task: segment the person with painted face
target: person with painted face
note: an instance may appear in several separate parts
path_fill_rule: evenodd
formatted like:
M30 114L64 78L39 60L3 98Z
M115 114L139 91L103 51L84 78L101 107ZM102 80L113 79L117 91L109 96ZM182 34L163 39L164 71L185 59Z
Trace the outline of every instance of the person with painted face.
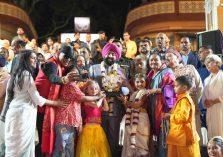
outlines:
M74 55L73 51L71 47L67 45L63 45L60 50L59 53L54 54L54 56L50 58L43 64L42 64L37 76L35 82L37 89L42 97L47 98L51 100L55 100L58 99L60 91L61 85L66 84L73 81L74 80L74 76L76 76L76 73L72 72L66 74L66 70L69 66L69 63L71 59L72 59ZM53 150L54 140L54 136L50 136L54 134L53 126L54 122L54 108L52 107L40 108L39 106L38 111L37 124L37 128L39 132L40 138L40 143L37 147L37 151L36 152L38 156L40 152L41 140L42 138L42 144L42 152L44 153L51 154ZM44 117L44 122L43 120Z
M109 43L104 46L104 47L102 51L103 61L99 64L91 66L89 70L89 77L97 81L102 89L106 92L107 99L109 106L109 110L107 111L102 112L102 126L105 131L110 146L111 152L113 157L117 157L121 156L121 148L119 145L119 133L120 123L125 112L125 108L123 104L117 98L118 94L119 96L121 92L121 86L127 86L132 91L131 87L127 81L120 67L117 63L119 60L121 56L121 52L119 48L114 44L113 43Z

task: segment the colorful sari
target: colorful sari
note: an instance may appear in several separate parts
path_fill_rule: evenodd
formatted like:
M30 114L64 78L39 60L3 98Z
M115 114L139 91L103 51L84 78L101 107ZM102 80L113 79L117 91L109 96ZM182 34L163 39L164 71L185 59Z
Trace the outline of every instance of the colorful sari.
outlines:
M165 113L169 112L172 107L173 107L176 100L176 97L173 90L174 86L175 77L173 72L170 68L166 68L166 64L163 64L158 72L155 74L153 70L150 71L147 77L147 89L155 89L160 88L162 89L162 93L151 94L149 97L150 100L148 106L149 113L149 117L151 122L151 131L154 136L155 141L157 141L158 145L157 150L155 150L158 155L158 157L163 157L167 156L167 151L164 147L165 138L166 135L162 133L161 128L162 117L163 113Z

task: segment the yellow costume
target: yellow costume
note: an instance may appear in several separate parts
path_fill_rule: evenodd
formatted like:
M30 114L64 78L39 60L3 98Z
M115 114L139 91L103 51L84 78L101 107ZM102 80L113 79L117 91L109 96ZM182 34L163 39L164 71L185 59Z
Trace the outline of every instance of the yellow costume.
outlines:
M131 40L130 40L126 42L126 49L127 47L126 57L129 58L134 59L135 57L136 52L137 54L137 46L135 42Z
M170 112L170 129L167 137L168 151L168 157L200 157L200 153L199 142L200 139L196 130L195 117L195 106L192 99L189 94L190 93L185 93L178 95L177 101L175 106L174 107Z
M81 134L78 140L78 143L76 153L76 157L111 157L111 155L109 145L105 134L102 127L101 128L100 124L86 124L83 129Z

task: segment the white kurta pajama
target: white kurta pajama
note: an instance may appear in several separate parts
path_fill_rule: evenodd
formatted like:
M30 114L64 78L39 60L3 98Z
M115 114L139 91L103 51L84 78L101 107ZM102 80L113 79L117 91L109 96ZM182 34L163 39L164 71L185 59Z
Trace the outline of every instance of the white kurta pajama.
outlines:
M206 99L211 100L218 98L219 98L221 102L212 106L208 108L207 109L207 116L206 114L208 133L208 138L210 139L215 136L219 136L223 137L223 73L221 69L217 74L210 74L209 77L206 78L204 84L204 91L202 99L202 101L205 101Z
M35 146L34 142L35 138L36 118L37 114L37 105L41 106L45 103L46 99L40 96L37 90L32 77L27 71L23 72L24 78L24 83L21 91L16 84L14 90L14 97L10 104L9 108L6 115L5 126L5 142L6 148L5 157L34 157L35 155Z

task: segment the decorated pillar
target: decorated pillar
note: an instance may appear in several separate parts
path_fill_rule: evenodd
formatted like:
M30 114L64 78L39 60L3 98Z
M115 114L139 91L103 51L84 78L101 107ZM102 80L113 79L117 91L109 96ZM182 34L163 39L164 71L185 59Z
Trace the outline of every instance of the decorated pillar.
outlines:
M222 22L223 16L223 0L205 0L205 7L206 23L206 29L207 31L221 29L219 30L223 31L223 20Z

